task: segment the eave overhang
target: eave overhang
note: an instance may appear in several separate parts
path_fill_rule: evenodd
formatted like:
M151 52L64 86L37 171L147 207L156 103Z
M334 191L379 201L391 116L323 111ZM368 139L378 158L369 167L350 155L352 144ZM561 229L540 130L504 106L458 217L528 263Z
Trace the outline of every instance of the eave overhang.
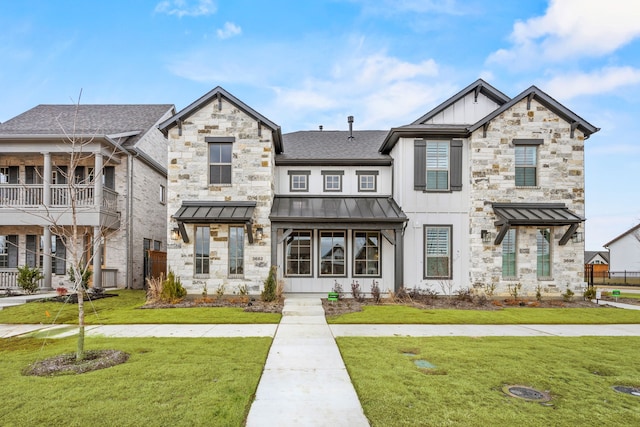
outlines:
M379 149L382 154L389 154L400 138L444 138L448 139L455 138L467 138L470 134L468 129L469 125L409 125L391 129Z

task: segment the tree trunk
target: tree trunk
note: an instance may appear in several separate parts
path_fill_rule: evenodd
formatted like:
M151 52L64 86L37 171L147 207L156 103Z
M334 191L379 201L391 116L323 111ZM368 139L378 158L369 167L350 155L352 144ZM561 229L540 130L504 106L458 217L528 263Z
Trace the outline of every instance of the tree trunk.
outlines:
M77 348L76 356L76 360L81 361L84 357L84 337L85 333L84 314L83 289L83 285L79 284L77 287L78 307L78 314L79 328Z

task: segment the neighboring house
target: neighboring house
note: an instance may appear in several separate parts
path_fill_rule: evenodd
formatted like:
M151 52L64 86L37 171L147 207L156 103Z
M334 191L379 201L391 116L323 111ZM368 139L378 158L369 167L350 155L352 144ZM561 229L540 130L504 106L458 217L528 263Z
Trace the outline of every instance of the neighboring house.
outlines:
M640 272L640 223L615 238L604 245L609 251L609 271L618 273L627 272Z
M382 290L404 287L430 287L440 291L496 284L498 292L506 292L509 285L522 284L522 292L533 294L539 284L548 293L561 293L568 285L577 288L583 285L584 141L598 129L534 86L511 98L479 79L411 124L384 131L352 130L353 118L349 117L349 131L302 131L282 135L279 127L220 87L216 88L159 126L169 139L168 215L174 241L168 246L168 262L192 294L224 286L227 292L245 285L257 292L266 278L270 265L275 265L286 292L328 292L339 282L347 292L356 281L366 293L376 281Z
M609 270L609 251L585 251L584 257L585 269L585 277L587 281L592 273L594 277L607 277Z
M282 151L281 128L221 88L217 87L162 123L158 127L168 138L168 190L167 194L168 220L171 239L167 249L168 268L176 274L190 293L212 292L224 288L227 293L248 291L258 293L271 267L271 229L269 214L275 192L275 175L274 154Z
M70 243L63 240L64 231L55 234L57 226L67 229L73 225L69 191L76 191L77 209L76 221L81 236L76 244L83 250L85 262L92 262L94 285L143 288L147 249L165 250L166 246L166 169L167 159L166 140L157 128L157 124L174 113L173 105L39 105L0 125L0 288L15 288L16 267L24 265L41 268L45 277L41 286L46 289L69 285L67 255ZM83 142L74 154L82 156L72 165L70 137Z

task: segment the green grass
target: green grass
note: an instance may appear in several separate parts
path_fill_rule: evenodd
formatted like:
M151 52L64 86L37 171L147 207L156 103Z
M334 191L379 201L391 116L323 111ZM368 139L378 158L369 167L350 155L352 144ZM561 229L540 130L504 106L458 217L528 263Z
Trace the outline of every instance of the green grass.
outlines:
M545 337L511 338L500 337L470 338L437 337L433 338L354 338L338 337L337 341L344 360L371 426L442 426L446 425L467 426L599 426L640 425L640 398L615 392L613 385L640 386L640 366L637 362L637 350L640 345L640 337L594 337L572 338ZM551 407L506 396L501 390L507 384L526 385L552 394ZM433 374L426 374L415 366L414 359L423 359L437 366ZM401 353L411 350L417 356L406 356Z
M118 297L105 298L90 303L85 301L85 324L164 324L168 323L183 324L250 324L279 323L281 316L277 313L262 313L244 312L242 308L224 307L211 307L156 309L138 309L145 303L145 290L118 290L111 293L118 293ZM77 305L54 302L33 302L22 305L6 308L0 311L0 323L19 324L60 324L64 323L77 324Z
M74 351L75 339L66 339L45 341L27 338L0 339L0 377L2 381L2 409L0 413L0 426L190 426L196 425L233 426L243 425L255 393L271 342L271 338L161 339L148 338L124 339L87 338L86 349L115 349L125 351L131 355L129 361L117 366L84 374L49 377L26 377L21 375L21 370L32 362L51 356Z
M497 310L472 310L438 309L424 310L412 307L400 305L390 305L386 306L363 306L363 311L328 317L327 321L331 324L626 324L640 323L640 310L625 310L613 308L508 308Z

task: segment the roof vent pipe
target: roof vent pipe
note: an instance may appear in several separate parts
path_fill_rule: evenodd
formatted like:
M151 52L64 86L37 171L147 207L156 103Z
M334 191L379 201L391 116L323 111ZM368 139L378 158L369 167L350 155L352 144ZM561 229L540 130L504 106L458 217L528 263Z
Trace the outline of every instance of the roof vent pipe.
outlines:
M323 129L323 125L319 125L319 131L322 131Z
M354 117L352 116L348 116L349 130L349 135L348 140L350 140L350 141L354 139L353 134L353 127Z

